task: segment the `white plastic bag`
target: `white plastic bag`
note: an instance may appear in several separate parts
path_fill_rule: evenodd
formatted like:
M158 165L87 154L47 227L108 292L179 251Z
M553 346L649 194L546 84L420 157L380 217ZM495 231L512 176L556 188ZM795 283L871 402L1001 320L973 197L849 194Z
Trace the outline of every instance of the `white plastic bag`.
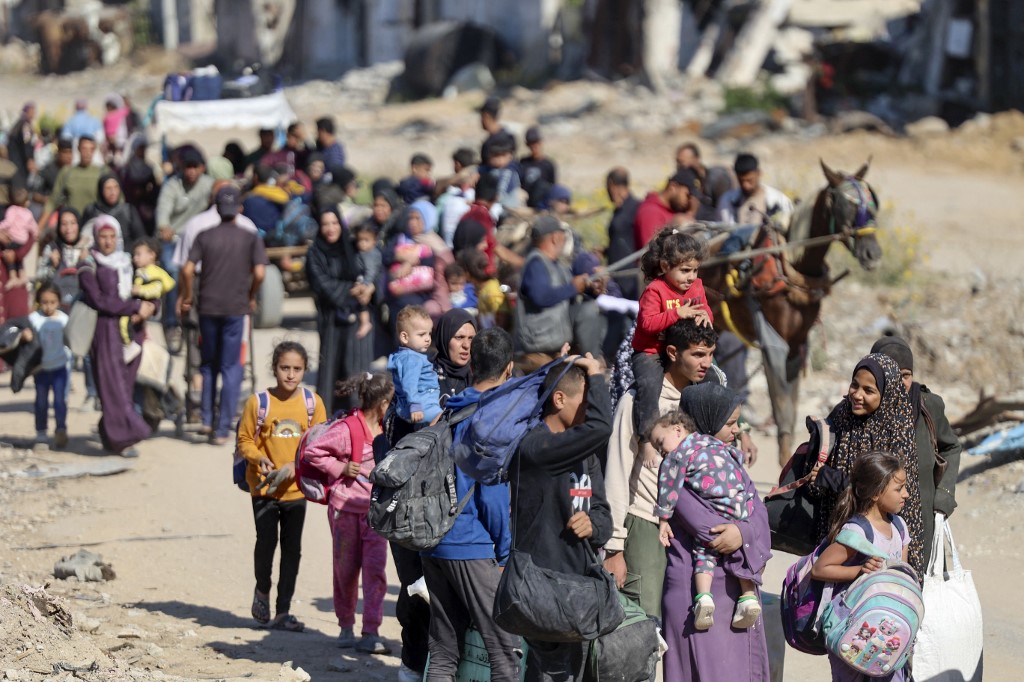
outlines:
M913 677L919 682L981 682L983 666L983 627L981 606L970 571L963 569L948 521L942 514L936 513L932 554L924 579L925 616L918 635L913 661ZM953 566L946 565L945 542L948 538Z

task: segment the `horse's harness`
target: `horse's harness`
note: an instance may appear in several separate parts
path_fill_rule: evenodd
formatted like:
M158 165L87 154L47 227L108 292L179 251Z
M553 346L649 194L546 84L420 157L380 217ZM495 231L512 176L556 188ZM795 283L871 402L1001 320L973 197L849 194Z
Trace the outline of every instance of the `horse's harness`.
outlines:
M785 255L785 249L759 256L743 262L751 263L747 273L741 273L738 266L730 267L725 275L725 297L721 302L721 314L726 327L748 346L755 347L754 343L743 336L733 322L728 300L737 300L748 294L763 298L785 295L793 305L801 306L819 301L829 294L832 286L842 278L831 279L826 266L823 275L815 277L800 273ZM865 192L861 182L852 176L845 176L844 183L828 188L829 232L827 236L811 238L794 243L790 247L826 244L832 241L851 240L875 234L877 230L874 215L870 209L878 205L873 192ZM857 194L856 210L852 221L838 230L835 209L838 195L848 200L842 189L847 184L852 186ZM785 241L777 230L767 220L761 227L753 241L755 245Z
M877 199L872 191L865 192L862 182L853 176L844 176L844 182L834 187L829 187L827 191L827 197L829 208L829 234L834 235L838 238L857 238L877 233L874 214L869 210L873 208L877 210ZM837 197L848 198L842 190L845 185L851 185L857 193L856 211L852 222L843 226L841 231L837 231L837 223L834 207L837 202Z

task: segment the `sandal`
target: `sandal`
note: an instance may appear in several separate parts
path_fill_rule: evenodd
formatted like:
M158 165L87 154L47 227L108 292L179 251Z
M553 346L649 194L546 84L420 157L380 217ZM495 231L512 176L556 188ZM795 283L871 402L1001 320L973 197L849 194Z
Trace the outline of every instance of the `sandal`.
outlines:
M259 624L267 624L270 620L270 607L268 598L263 598L259 596L258 590L254 590L253 600L251 608L251 615Z
M303 632L304 628L304 624L296 619L292 614L286 614L275 619L269 628L276 630L282 630L292 632Z

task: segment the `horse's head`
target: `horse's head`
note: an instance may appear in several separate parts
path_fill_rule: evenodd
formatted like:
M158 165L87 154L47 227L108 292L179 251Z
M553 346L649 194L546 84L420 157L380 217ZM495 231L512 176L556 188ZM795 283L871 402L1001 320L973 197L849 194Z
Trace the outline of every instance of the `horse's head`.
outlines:
M854 175L847 175L833 170L821 160L821 165L829 186L826 190L826 199L830 222L830 232L841 236L843 242L851 251L865 270L872 270L879 265L882 255L882 250L876 236L878 204L877 197L873 189L864 179L870 165L870 159Z

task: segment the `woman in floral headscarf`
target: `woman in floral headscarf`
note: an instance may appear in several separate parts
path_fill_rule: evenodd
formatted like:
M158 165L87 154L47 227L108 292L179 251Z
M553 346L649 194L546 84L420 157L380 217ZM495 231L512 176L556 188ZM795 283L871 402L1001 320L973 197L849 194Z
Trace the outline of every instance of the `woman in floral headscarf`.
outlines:
M854 460L863 453L874 450L889 452L900 458L908 475L907 486L909 497L901 514L911 534L909 562L921 576L924 567L923 544L923 528L913 406L902 381L897 363L885 354L873 353L861 359L855 366L847 395L832 411L827 420L836 436L836 443L824 465L817 466L810 492L819 499L817 533L819 542L826 535L831 523L831 517L840 493L849 486L849 476Z

